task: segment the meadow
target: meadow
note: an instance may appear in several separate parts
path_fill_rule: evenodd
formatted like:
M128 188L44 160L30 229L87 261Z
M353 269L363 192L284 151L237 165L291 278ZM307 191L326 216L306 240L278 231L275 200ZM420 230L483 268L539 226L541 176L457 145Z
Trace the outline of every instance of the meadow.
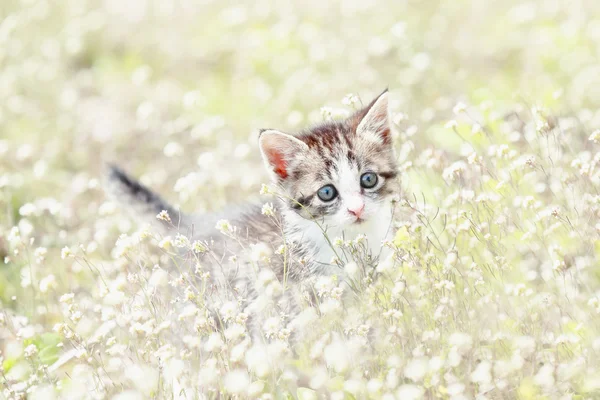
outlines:
M416 0L381 2L370 0L323 1L105 0L1 0L0 5L0 388L0 399L387 399L600 399L600 2L589 0L560 1ZM306 302L299 318L277 314L274 304L261 341L250 340L242 300L233 295L218 303L206 303L206 266L180 259L181 249L193 254L204 251L181 234L167 237L133 219L102 190L106 162L115 162L186 211L216 211L251 198L275 202L260 186L269 181L258 150L258 129L272 127L290 133L326 119L341 118L388 87L402 189L394 241L381 244L394 250L395 258L370 265L360 258L360 241L331 240L351 256L344 267L355 283L349 289L336 276L319 279L315 286L317 303ZM261 285L274 296L290 286L268 274L272 249L267 245L246 248Z

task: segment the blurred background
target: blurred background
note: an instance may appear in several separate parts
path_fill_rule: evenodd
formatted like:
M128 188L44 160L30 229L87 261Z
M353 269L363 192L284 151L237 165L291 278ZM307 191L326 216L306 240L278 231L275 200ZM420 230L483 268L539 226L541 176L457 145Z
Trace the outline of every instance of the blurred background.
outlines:
M397 1L392 3L371 1L233 1L73 0L60 1L3 0L0 5L0 165L3 170L0 188L13 188L7 218L3 212L1 223L11 225L21 204L31 201L31 194L57 197L59 201L84 202L92 209L99 196L95 191L102 163L113 160L187 208L211 209L254 192L264 178L256 146L256 129L268 127L292 132L322 118L321 106L341 108L344 95L354 92L364 104L388 86L393 93L393 107L404 128L418 129L417 139L435 137L458 101L476 105L488 102L497 110L510 110L516 102L554 107L557 113L583 113L586 121L597 117L595 108L600 102L600 3L592 0L560 1ZM67 215L63 223L75 223L82 215ZM86 207L73 207L70 212L75 214Z

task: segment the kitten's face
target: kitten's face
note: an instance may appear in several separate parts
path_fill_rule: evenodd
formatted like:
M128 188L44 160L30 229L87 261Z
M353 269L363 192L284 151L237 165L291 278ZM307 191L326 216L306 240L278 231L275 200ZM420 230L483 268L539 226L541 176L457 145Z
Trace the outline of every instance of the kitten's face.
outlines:
M287 206L306 219L316 219L330 226L343 227L361 224L377 214L392 194L398 191L399 187L396 178L396 165L388 119L387 92L386 91L370 104L344 121L327 123L295 136L288 135L277 131L269 130L262 132L260 138L261 151L275 183L294 200L286 200Z

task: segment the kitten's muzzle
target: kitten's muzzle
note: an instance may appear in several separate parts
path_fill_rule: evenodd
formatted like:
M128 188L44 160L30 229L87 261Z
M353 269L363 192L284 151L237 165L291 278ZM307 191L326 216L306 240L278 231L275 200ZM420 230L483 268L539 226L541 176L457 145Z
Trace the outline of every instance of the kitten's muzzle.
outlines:
M357 221L360 220L365 208L365 204L364 203L360 203L347 208L347 209L349 213L357 218Z

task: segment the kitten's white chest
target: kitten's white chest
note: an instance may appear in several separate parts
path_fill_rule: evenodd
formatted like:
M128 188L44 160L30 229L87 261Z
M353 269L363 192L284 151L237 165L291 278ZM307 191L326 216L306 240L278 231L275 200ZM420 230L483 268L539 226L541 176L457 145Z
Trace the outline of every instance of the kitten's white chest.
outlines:
M343 249L335 245L336 239L340 238L346 241L355 239L360 235L364 235L367 250L372 257L378 257L382 248L382 242L388 239L393 235L392 222L392 208L391 203L389 206L381 207L380 211L362 224L354 224L343 227L333 226L320 226L316 223L297 216L288 215L287 221L294 225L294 232L290 235L292 240L309 246L311 252L310 261L319 265L320 273L330 275L344 273L340 268L331 262L336 258L340 258L344 264Z

